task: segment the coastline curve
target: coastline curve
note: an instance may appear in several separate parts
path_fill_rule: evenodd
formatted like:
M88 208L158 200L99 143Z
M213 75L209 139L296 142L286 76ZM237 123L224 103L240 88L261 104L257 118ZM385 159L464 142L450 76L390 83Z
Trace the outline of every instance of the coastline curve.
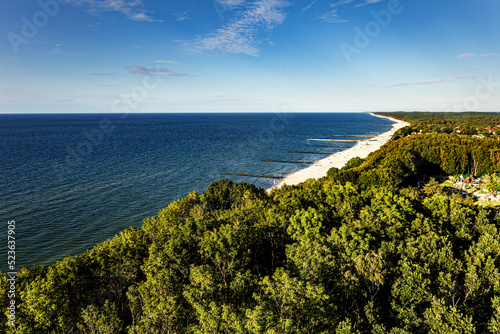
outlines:
M333 167L341 168L351 159L355 157L365 158L371 153L377 150L390 140L396 131L404 127L409 125L409 123L387 116L377 115L372 113L368 113L375 117L385 118L395 122L390 130L367 140L359 141L355 146L343 151L335 153L323 159L317 160L312 165L288 175L286 177L279 181L277 185L266 190L268 191L287 185L297 185L304 182L309 179L318 179L326 176L329 169Z

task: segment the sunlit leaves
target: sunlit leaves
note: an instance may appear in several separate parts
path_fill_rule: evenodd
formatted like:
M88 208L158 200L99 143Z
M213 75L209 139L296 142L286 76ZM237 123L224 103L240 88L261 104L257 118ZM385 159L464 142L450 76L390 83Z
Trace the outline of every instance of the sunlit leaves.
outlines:
M246 311L249 319L249 323L247 327L251 332L262 333L321 333L324 324L328 322L324 312L328 296L324 293L324 289L319 285L314 285L303 281L293 276L283 268L278 268L272 277L266 277L261 281L259 290L255 296L257 302L257 306L251 310Z
M18 277L19 318L18 331L24 333L69 333L77 331L93 333L371 333L449 333L498 332L500 320L500 238L498 233L500 213L447 196L434 181L422 191L415 187L398 188L398 184L432 167L452 169L485 168L489 165L478 160L488 148L498 144L487 141L484 147L478 148L475 141L431 136L429 142L413 139L388 143L383 150L370 155L360 166L357 158L349 170L332 170L324 180L309 180L301 186L286 186L268 193L249 184L238 184L225 180L214 183L202 194L194 192L162 209L157 216L145 219L142 229L131 228L77 257L69 257L45 269L41 267L20 270ZM4 294L7 287L4 275L0 288ZM0 300L3 308L9 300L3 296ZM427 160L422 166L418 153ZM446 144L455 145L447 151Z
M116 306L106 301L102 308L99 308L93 305L88 306L82 310L82 317L83 321L77 325L82 332L92 334L101 334L116 333L120 332L122 326L122 322L119 318L117 311Z
M476 332L475 328L470 317L460 313L455 307L447 306L443 300L438 300L434 299L430 307L424 313L425 324L428 330L428 333L436 334L441 333L466 333L471 334Z

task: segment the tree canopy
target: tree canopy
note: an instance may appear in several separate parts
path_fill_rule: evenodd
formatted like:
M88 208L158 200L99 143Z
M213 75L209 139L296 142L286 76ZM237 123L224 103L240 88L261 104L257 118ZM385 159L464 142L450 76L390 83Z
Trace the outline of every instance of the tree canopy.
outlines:
M429 186L424 189L414 188L414 179L435 173L452 174L473 171L477 174L500 172L499 145L496 141L434 134L408 137L390 142L367 158L353 160L343 170L331 169L326 177L320 180L309 180L300 186L285 186L267 193L253 185L222 180L212 183L204 193L194 192L160 210L157 216L145 218L141 228L131 228L78 256L67 257L48 267L37 266L21 269L16 279L16 328L9 327L6 320L0 323L1 331L7 333L393 333L498 333L500 328L500 213L457 200ZM2 274L0 304L7 311L8 275Z

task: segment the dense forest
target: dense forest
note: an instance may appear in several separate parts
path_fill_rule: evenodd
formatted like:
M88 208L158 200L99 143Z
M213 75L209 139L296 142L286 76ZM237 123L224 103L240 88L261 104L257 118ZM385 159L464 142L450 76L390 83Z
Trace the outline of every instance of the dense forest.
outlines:
M7 333L388 333L500 333L500 213L459 197L448 195L432 181L418 188L416 183L434 176L467 173L478 175L500 173L500 140L443 134L428 134L404 137L391 141L365 159L354 158L342 169L332 168L324 179L308 181L298 186L285 186L268 193L250 184L222 180L212 183L204 193L194 192L159 211L157 216L145 218L141 228L131 228L78 256L67 257L48 267L37 266L21 269L16 278L16 329L7 325L9 276L2 273L0 303L6 318L0 324L0 331ZM392 114L417 126L417 121ZM444 119L454 119L455 115L446 114ZM421 117L421 122L438 121Z
M396 136L403 136L411 134L412 132L433 133L459 133L465 135L473 135L492 136L496 137L500 136L500 113L482 112L462 112L458 113L436 112L385 112L378 114L397 118L410 123L411 125L397 131Z

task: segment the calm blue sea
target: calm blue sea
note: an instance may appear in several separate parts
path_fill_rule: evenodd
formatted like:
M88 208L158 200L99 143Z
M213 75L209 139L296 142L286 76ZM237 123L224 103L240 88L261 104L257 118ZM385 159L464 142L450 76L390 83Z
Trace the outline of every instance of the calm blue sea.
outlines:
M362 134L375 135L390 130L392 122L363 113L302 114L145 114L113 115L93 114L35 115L0 115L0 234L5 244L0 246L0 269L7 272L7 221L16 221L16 269L35 264L50 264L67 255L75 255L113 236L129 226L141 226L143 217L154 215L172 201L186 195L193 190L204 191L210 182L223 178L219 172L272 175L286 175L304 167L303 165L260 161L264 159L303 161L316 161L326 155L291 153L287 151L326 152L337 152L355 144L315 142L307 141L307 137L324 138L331 134ZM262 188L269 188L274 184L272 179L229 176L232 181L253 183ZM309 147L305 145L330 145L330 147Z

